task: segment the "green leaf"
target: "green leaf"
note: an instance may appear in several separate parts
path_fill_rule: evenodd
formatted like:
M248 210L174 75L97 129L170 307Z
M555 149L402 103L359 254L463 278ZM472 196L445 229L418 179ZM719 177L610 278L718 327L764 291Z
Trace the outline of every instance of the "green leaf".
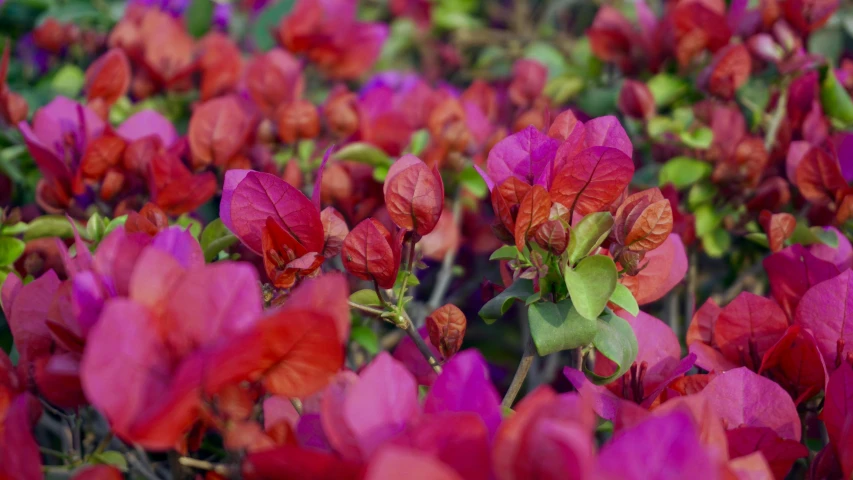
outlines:
M711 164L697 159L681 156L670 159L664 164L659 173L659 183L661 187L671 183L676 188L680 190L695 184L701 180L710 176L712 169Z
M665 73L660 73L651 78L647 82L647 86L651 92L656 104L658 108L667 106L673 103L685 94L688 89L688 85L686 81L678 76Z
M553 79L565 73L568 67L566 60L560 51L555 47L549 43L540 41L532 43L526 48L523 57L535 60L547 67L549 79Z
M36 22L37 24L41 24L49 18L54 18L59 21L65 23L65 22L78 24L83 21L99 19L102 15L94 6L94 2L50 2L50 8L40 15Z
M564 104L576 97L585 88L585 80L575 74L567 74L551 79L546 85L544 91L545 95L551 99L554 104Z
M519 252L515 246L504 245L491 254L489 261L500 260L513 260L518 258Z
M406 279L407 286L416 286L420 284L419 280L415 274L401 269L398 273L397 278L395 282L395 288L401 288L403 280Z
M616 363L618 369L611 375L606 377L600 376L589 370L584 365L584 371L593 383L601 385L609 383L623 375L630 367L638 355L638 346L636 337L630 325L627 321L609 311L597 319L597 330L592 343L601 355Z
M270 50L276 46L276 40L271 32L275 31L281 21L293 8L295 4L295 0L282 0L269 3L258 15L254 24L250 29L255 46L262 51L266 51Z
M710 202L718 193L717 187L710 183L706 182L702 182L693 185L688 194L688 206L690 210L695 212L701 205Z
M183 214L174 222L185 230L189 231L194 238L198 239L201 233L202 225L200 221L196 219L191 217L187 214Z
M211 262L218 258L219 254L233 245L237 243L238 239L235 235L229 233L224 236L213 239L207 245L203 247L203 251L205 262Z
M357 326L352 328L351 335L351 339L359 345L363 347L366 351L372 355L376 355L379 351L379 342L376 334L369 326Z
M702 237L711 233L722 223L723 215L710 204L704 204L695 210L695 219L696 235Z
M0 239L0 267L11 265L22 255L26 247L25 242L13 237L2 236Z
M574 228L571 232L570 237L570 241L566 251L570 265L573 265L594 251L605 240L613 225L614 221L612 216L607 212L596 212L585 216Z
M108 223L104 232L105 237L113 231L120 226L124 225L127 219L127 215L123 215L113 219Z
M27 241L39 238L51 237L68 238L73 237L73 230L71 225L66 217L58 215L45 215L35 219L29 224L24 236L24 240Z
M853 126L853 101L839 82L836 76L831 68L825 68L822 73L823 77L820 90L820 97L823 108L827 115L845 126Z
M51 81L51 87L57 94L69 97L75 97L80 93L85 81L85 76L83 71L79 67L70 64L66 64L59 69L54 75Z
M606 115L616 110L616 104L621 85L615 85L610 87L595 87L586 89L577 99L578 107L592 117L596 117Z
M380 183L384 183L384 181L387 176L390 167L384 166L379 166L374 168L373 172L373 176L374 180Z
M702 127L692 131L686 131L681 133L680 136L681 141L688 147L698 149L708 149L711 145L713 141L713 132L710 128Z
M191 1L184 14L185 23L188 33L197 38L202 37L209 30L213 16L214 10L214 4L213 0L191 0Z
M96 212L97 213L92 214L86 224L86 233L89 239L98 242L102 239L106 228L106 224L102 216Z
M800 244L805 246L822 243L837 249L838 243L838 236L832 231L827 231L820 227L808 227L802 222L797 222L793 233L790 238L791 244Z
M533 340L539 355L543 356L556 352L585 346L591 343L596 333L596 321L585 318L578 313L570 300L566 299L558 303L544 302L535 303L529 306L528 315L531 336Z
M25 222L19 222L13 225L6 225L0 228L0 234L12 236L18 235L23 233L27 230L28 226Z
M747 239L753 242L766 248L769 248L769 243L766 233L755 232L754 233L750 233L745 236Z
M370 144L362 142L355 142L347 145L334 154L335 159L352 161L369 165L376 167L390 167L393 162L389 156L382 150Z
M238 238L230 232L221 220L217 218L206 226L202 232L200 239L200 244L202 248L206 262L211 262L219 256L219 253L225 250L237 242Z
M355 292L349 296L349 300L357 304L367 306L380 306L381 302L377 294L374 290L370 289L365 289Z
M701 237L703 247L708 255L713 258L722 258L731 247L731 236L725 229L719 228Z
M479 312L479 316L488 324L492 323L503 315L510 307L515 299L525 299L534 293L533 281L519 278L511 285L484 305Z
M412 154L417 156L421 154L425 149L430 139L430 135L428 130L424 129L420 129L412 134L411 137L408 152Z
M629 289L621 283L617 283L614 291L610 298L610 302L622 308L635 317L639 312L639 307L635 298Z
M485 198L489 192L487 185L481 176L474 167L469 165L460 172L458 177L460 182L464 187L478 198Z
M128 468L126 459L123 454L117 451L106 451L93 455L90 459L90 463L97 464L111 465L123 472L127 472Z
M594 255L581 260L574 269L567 267L564 274L567 287L574 306L581 315L588 319L593 320L597 318L605 308L616 287L618 276L616 267L612 258L602 255Z

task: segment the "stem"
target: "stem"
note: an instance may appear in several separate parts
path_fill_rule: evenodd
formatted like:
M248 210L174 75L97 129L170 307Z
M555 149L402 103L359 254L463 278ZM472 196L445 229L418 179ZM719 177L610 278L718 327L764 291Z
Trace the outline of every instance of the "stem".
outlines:
M95 449L92 454L92 456L97 455L104 452L111 442L114 435L112 431L108 431L107 433Z
M441 269L438 274L435 286L431 295L427 303L427 314L438 308L443 301L453 276L453 268L457 253L457 248L451 248L445 255L443 259ZM458 226L461 221L461 195L458 194L453 204L453 216L455 225Z
M290 398L290 401L297 413L301 416L303 412L303 405L300 399L296 398Z
M388 306L388 302L387 302L382 294L378 284L379 283L374 280L373 284L374 286L375 293L376 293L379 300L383 306Z
M128 463L144 477L148 480L160 480L158 476L150 469L146 457L144 461L141 459L133 452L128 452L126 456L127 456ZM144 456L144 451L137 449L140 453L141 456Z
M511 383L501 403L502 407L510 408L518 394L522 386L529 371L535 355L535 345L531 335L526 342L522 357L520 361Z
M223 476L230 476L232 472L230 467L226 465L216 464L207 461L195 459L190 457L180 457L178 461L180 465L200 470L211 471Z
M435 372L438 374L442 374L442 369L438 362L421 336L415 328L413 322L407 316L405 317L406 323L405 331L415 344L421 353Z
M788 82L786 79L782 86L782 90L776 107L770 119L770 122L765 137L765 148L769 154L776 142L778 131L785 117L788 91Z
M375 315L381 315L385 313L385 311L380 309L375 308L363 305L350 301L348 301L349 307L359 310L363 312L368 313Z

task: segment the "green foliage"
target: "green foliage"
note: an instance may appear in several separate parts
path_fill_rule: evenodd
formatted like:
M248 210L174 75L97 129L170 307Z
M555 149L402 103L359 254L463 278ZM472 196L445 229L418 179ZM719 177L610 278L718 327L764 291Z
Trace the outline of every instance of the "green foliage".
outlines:
M379 340L376 334L369 326L361 325L352 327L350 339L366 350L370 355L375 355L380 352Z
M820 98L824 110L829 117L843 127L853 127L853 101L839 82L832 69L827 68L822 72L823 77L820 89Z
M214 4L213 0L191 0L184 16L185 24L188 32L194 37L199 38L203 36L209 30L214 11Z
M638 315L639 311L639 306L634 296L626 286L620 283L617 283L613 293L610 298L609 301L625 310L629 313L634 316Z
M384 151L370 144L362 142L357 142L346 145L334 154L335 159L345 160L362 163L376 167L385 167L387 173L387 169L394 162Z
M351 294L349 298L351 302L361 305L370 306L380 306L381 302L377 294L374 290L370 289L364 289L355 292Z
M204 253L205 262L211 262L219 256L219 253L227 249L238 241L237 237L230 232L221 220L217 218L206 226L202 232L200 240L200 244Z
M565 254L566 254L570 265L574 265L581 259L587 256L600 246L607 237L611 230L614 222L613 218L609 212L596 212L585 216L574 228L570 236L570 241Z
M4 267L12 265L23 253L26 247L26 243L14 237L0 236L0 267Z
M271 2L259 13L255 22L250 31L252 32L251 37L256 47L262 51L268 51L276 46L276 40L273 32L277 27L281 21L293 8L295 4L295 0L279 0L281 1Z
M489 193L488 187L482 177L473 166L466 166L459 174L459 180L466 190L470 192L478 198L486 198Z
M512 304L517 299L525 299L534 293L533 282L529 280L519 278L511 285L484 305L479 312L479 316L489 325L505 314Z
M699 181L709 177L713 168L709 163L689 157L680 156L671 159L665 163L659 172L659 182L660 186L671 184L680 190L691 186Z
M605 308L616 287L618 276L616 267L612 258L602 255L594 255L581 260L574 269L566 267L564 274L569 294L575 307L582 317L592 320L597 318Z
M566 299L558 303L544 302L533 303L528 309L528 315L530 332L538 354L544 356L558 351L577 348L588 345L593 339L596 333L596 322L579 314L570 300Z
M630 367L636 358L638 353L637 339L629 323L608 310L604 315L597 319L597 330L592 342L600 354L617 364L617 370L609 376L601 376L587 369L584 363L584 370L587 376L595 383L601 385L606 384L622 376Z

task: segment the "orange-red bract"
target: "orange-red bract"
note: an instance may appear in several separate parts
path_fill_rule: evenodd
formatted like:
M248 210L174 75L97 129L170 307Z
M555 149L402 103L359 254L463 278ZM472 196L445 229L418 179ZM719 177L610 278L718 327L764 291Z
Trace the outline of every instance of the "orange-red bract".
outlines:
M625 115L639 119L646 119L654 115L655 111L655 100L646 84L634 80L626 79L620 91L618 99L618 107Z
M808 201L820 205L828 204L834 200L836 191L847 187L837 158L831 155L821 148L813 147L807 152L796 167L794 181L801 193Z
M129 60L122 49L114 48L108 51L91 64L86 71L86 98L89 103L100 102L102 117L107 113L109 109L118 99L126 94L130 85L131 71Z
M630 157L616 148L597 146L583 150L573 157L566 160L564 165L554 178L550 191L552 200L569 208L570 212L577 212L584 215L601 210L617 199L629 183L634 171L634 166Z
M276 110L281 104L290 102L300 98L304 88L304 79L299 61L290 54L280 49L274 49L252 59L246 69L246 86L252 99L267 118L272 118Z
M464 314L459 308L452 304L447 304L432 312L426 319L426 325L428 329L431 343L437 346L444 359L448 359L460 350L467 326L467 320Z
M639 252L653 250L662 244L668 237L672 230L673 216L670 202L663 197L659 189L653 188L629 196L616 211L613 232L616 241L630 250Z
M442 180L437 169L431 169L415 156L407 155L397 160L389 170L383 187L386 205L392 221L399 227L412 232L421 237L431 232L438 222L442 211L444 198L444 189Z
M318 135L320 131L320 123L319 114L316 107L309 101L300 99L281 104L275 112L275 119L277 123L278 135L282 142L290 144L302 139L312 139Z
M534 234L540 225L544 224L549 218L552 203L551 198L547 190L539 185L534 185L523 199L519 207L515 223L514 237L516 246L519 251L523 250L528 238Z
M796 220L793 215L786 213L782 213L774 214L764 209L759 216L759 222L766 233L771 251L776 252L780 251L784 246L784 242L793 235L796 224Z
M756 372L760 367L762 357L784 334L788 327L787 317L778 304L773 300L747 292L742 292L730 303L723 308L714 325L714 338L724 356L739 365L744 365Z
M292 235L270 217L268 217L262 236L263 259L266 272L273 285L279 288L290 288L295 284L298 278L313 275L324 261L324 257L319 252L310 252Z
M80 167L83 177L87 179L98 180L104 177L109 169L118 166L124 155L125 149L127 144L122 138L112 135L104 135L89 142L83 155Z
M380 222L373 218L367 218L350 231L344 241L342 253L343 264L349 272L359 278L366 280L374 280L382 288L392 288L396 280L400 264L402 243L402 229L395 235L391 234Z
M192 164L196 167L211 165L223 166L242 149L252 128L252 119L248 112L242 107L237 97L227 96L208 101L198 107L193 114L189 125L188 136L189 144L192 155Z
M332 207L326 207L320 214L324 232L324 245L322 253L325 258L331 258L337 256L342 250L344 240L349 232L347 225L340 213Z
M492 204L495 214L509 232L514 233L515 229L515 221L520 204L532 187L530 185L515 177L509 177L494 190L491 196Z
M227 35L217 32L210 32L198 43L199 61L199 67L201 74L200 99L204 101L229 92L235 88L243 71L241 53L238 47Z
M156 205L149 202L143 206L139 212L131 211L128 215L125 225L125 229L128 233L143 232L151 236L153 236L169 227L168 218L163 210Z
M707 71L707 88L713 94L727 100L732 98L737 90L745 84L748 79L751 69L751 57L746 47L741 44L735 44L720 50L715 56Z

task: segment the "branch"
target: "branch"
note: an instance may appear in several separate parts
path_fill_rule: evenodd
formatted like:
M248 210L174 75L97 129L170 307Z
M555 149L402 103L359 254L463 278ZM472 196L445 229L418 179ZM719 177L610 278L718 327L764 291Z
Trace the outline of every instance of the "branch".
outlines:
M227 465L217 464L202 460L195 459L190 457L179 457L178 462L183 466L193 468L199 470L210 471L222 476L229 477L232 473L232 467Z
M441 268L438 274L435 286L431 295L427 303L427 315L437 308L441 306L453 276L453 268L457 253L458 246L448 250L444 257ZM458 194L454 200L452 211L454 220L454 224L458 227L461 222L461 195Z
M532 336L530 336L526 342L523 354L511 383L500 406L509 408L511 407L521 388L529 371L536 353Z
M415 328L413 323L403 311L404 319L406 322L406 326L404 329L408 335L412 340L434 371L438 374L442 374L442 368L421 336Z
M350 301L348 301L349 307L359 310L363 312L368 313L375 315L381 315L385 313L385 311L380 309L375 308L363 305Z
M785 117L788 92L788 83L786 80L782 86L782 90L776 106L775 110L770 119L770 123L766 132L764 145L769 155L776 142L778 131Z

